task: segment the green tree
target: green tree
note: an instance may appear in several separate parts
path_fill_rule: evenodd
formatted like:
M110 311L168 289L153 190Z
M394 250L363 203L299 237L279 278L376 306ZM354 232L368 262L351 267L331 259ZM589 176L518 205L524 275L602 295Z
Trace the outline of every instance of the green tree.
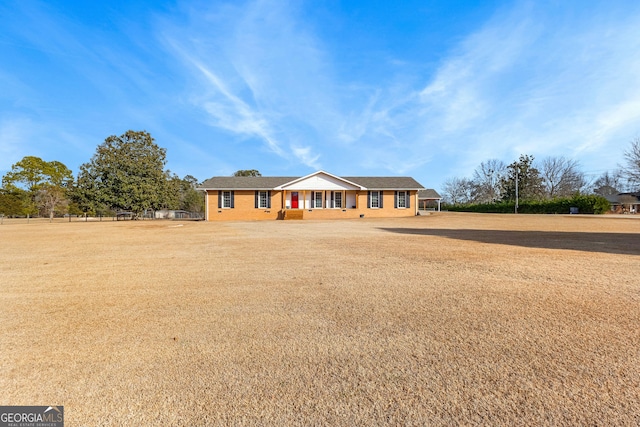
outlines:
M188 175L181 179L176 175L168 176L165 186L163 201L163 207L169 209L179 209L187 211L201 213L204 209L204 194L195 189L198 184L198 180L192 176Z
M76 182L71 193L71 197L74 205L82 212L92 215L99 214L100 213L99 203L97 199L97 182L96 177L92 175L92 171L89 166L89 164L83 164L80 167ZM102 207L107 208L104 204Z
M0 215L11 217L22 215L24 211L25 201L26 192L22 190L18 191L14 190L12 191L4 189L0 189Z
M533 166L534 157L529 155L521 155L519 159L508 166L506 173L501 179L501 192L503 201L516 201L516 181L517 179L518 200L538 200L542 198L544 193L543 188L543 180L538 169Z
M62 163L58 161L47 162L38 157L32 156L27 156L12 166L11 170L2 179L3 187L16 194L23 192L23 214L31 215L40 211L48 215L51 221L56 210L65 208L68 203L68 194L73 182L72 172Z
M233 176L238 177L258 177L262 176L260 172L258 170L252 169L250 170L239 170L234 173Z
M177 209L200 213L204 210L204 194L196 190L198 182L196 178L190 175L187 175L181 179L176 175L168 177L165 187L164 202L163 208L172 209Z
M58 161L47 162L38 157L32 156L27 156L12 166L12 170L3 177L2 182L5 188L17 187L34 193L45 184L66 188L70 186L73 181L73 177L72 173L65 165Z
M204 210L204 193L196 190L199 181L194 177L190 175L186 175L182 180L181 195L181 209L183 209L191 212L202 213Z
M134 212L138 216L147 209L157 209L162 206L166 190L167 173L164 169L166 162L166 150L158 146L147 131L129 131L119 136L110 136L98 147L90 162L82 165L78 177L76 195L78 203L85 208L125 210Z
M168 172L164 187L162 201L162 206L163 208L175 210L176 209L181 209L182 190L183 184L181 179L176 175L172 175Z

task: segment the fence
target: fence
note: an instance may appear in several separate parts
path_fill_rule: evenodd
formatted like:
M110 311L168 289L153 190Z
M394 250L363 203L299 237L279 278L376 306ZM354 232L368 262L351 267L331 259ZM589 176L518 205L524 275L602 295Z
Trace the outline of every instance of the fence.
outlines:
M88 222L103 222L127 220L157 221L168 220L198 221L204 219L203 213L184 211L176 211L176 213L169 216L156 216L157 211L150 211L137 216L132 212L124 211L116 212L111 215L99 215L95 216L85 215L66 214L62 216L55 216L52 220L48 217L36 217L26 216L8 217L0 213L0 225L8 224L55 223Z

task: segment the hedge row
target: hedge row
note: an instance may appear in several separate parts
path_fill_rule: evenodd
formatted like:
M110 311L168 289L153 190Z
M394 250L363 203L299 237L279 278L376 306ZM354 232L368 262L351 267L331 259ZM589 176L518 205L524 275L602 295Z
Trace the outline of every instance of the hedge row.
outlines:
M578 213L583 214L602 214L606 212L610 209L610 204L604 197L595 195L579 195L569 198L559 198L550 200L536 201L523 201L519 203L518 213L541 214L566 214L570 213L570 208L574 207L578 209ZM485 204L458 205L446 206L446 209L451 211L485 213L514 213L515 209L515 202L501 202Z

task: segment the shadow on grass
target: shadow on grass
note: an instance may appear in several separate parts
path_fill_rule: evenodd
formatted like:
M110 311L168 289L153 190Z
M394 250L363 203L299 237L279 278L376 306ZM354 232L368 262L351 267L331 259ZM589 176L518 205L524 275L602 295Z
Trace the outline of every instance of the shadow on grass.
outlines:
M382 230L394 233L429 236L434 236L466 241L472 241L484 243L509 245L534 248L572 250L618 254L640 255L640 234L608 233L529 231L490 230L460 229L425 229L403 228L382 228Z

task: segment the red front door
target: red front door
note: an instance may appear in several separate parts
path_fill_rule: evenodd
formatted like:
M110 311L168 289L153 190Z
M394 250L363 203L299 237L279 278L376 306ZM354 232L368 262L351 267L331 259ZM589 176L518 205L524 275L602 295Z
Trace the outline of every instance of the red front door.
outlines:
M298 209L298 192L292 192L291 195L291 208L294 209Z

